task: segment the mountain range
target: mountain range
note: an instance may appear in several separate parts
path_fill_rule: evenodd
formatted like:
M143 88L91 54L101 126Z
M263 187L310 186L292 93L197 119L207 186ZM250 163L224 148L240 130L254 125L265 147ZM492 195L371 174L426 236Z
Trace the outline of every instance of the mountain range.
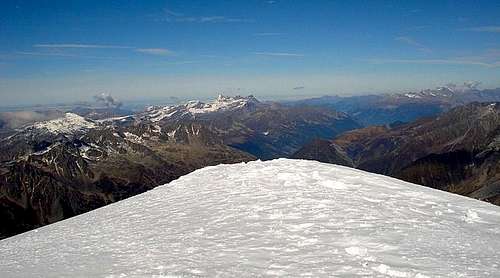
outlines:
M478 89L477 84L473 82L467 82L462 85L450 84L432 89L427 89L415 92L411 92L388 94L366 95L348 97L334 96L327 96L316 98L300 100L286 103L289 105L295 105L302 106L307 105L331 108L349 115L355 120L363 126L384 125L394 125L411 122L420 118L435 116L457 106L464 105L473 102L500 102L500 88L492 89Z
M283 157L307 158L354 167L401 178L413 182L485 200L499 204L498 167L498 107L490 102L459 105L477 99L494 99L500 95L499 90L460 89L449 85L448 89L425 90L417 94L406 94L344 98L333 97L335 106L347 112L337 111L323 98L291 103L261 102L252 96L220 97L208 102L192 101L175 105L151 106L133 113L119 107L74 109L68 111L9 112L0 115L0 169L0 237L5 237L76 215L151 189L202 167L224 163L234 163L258 159L265 160ZM369 108L376 115L386 116L385 125L362 128L375 120L369 116ZM433 118L422 118L428 111L420 107L441 107L430 114L440 111L449 111ZM367 121L358 120L366 116Z
M327 138L361 127L360 125L345 113L321 107L297 106L291 107L274 102L270 103L262 103L252 96L244 97L226 97L221 95L211 103L205 103L198 101L192 101L182 105L158 107L148 107L145 112L137 114L134 118L144 121L152 122L174 135L180 124L195 124L206 127L225 144L249 153L260 159L270 159L289 156L313 138Z
M0 140L0 223L0 236L5 237L79 214L148 190L202 167L224 163L233 163L252 160L257 158L266 159L290 155L315 137L328 138L360 126L347 115L322 108L307 108L291 107L275 104L262 103L253 97L229 97L219 96L216 100L206 103L194 101L179 105L149 107L143 111L130 115L107 118L98 115L93 111L93 119L67 112L61 117L20 127Z

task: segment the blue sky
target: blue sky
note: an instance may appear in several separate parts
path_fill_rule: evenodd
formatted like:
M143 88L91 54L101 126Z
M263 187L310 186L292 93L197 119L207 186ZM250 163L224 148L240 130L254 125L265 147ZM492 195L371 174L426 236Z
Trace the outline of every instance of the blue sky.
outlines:
M500 87L500 1L307 1L278 0L250 1L16 1L4 0L0 4L0 101L5 105L91 100L93 95L104 91L126 101L174 96L204 98L223 92L229 94L252 94L264 98L298 97L331 94L349 95L370 92L390 92L422 89L452 82L459 83L470 80L481 81L483 87Z

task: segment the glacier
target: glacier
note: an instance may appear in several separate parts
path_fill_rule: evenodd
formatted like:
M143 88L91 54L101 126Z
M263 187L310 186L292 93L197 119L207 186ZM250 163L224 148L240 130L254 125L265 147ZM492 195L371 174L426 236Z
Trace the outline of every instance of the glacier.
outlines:
M0 241L0 277L253 277L257 276L318 277L500 277L500 207L483 202L351 168L302 160L279 159L206 167L147 192L93 211Z

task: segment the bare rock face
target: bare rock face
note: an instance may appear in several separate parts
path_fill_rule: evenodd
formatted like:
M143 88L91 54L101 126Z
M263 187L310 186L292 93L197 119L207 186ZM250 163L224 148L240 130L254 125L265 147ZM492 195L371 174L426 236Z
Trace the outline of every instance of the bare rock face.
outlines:
M317 159L328 162L335 163L346 156L350 158L354 167L373 172L394 176L412 182L488 201L500 205L500 103L473 103L463 106L459 106L435 118L425 119L392 128L382 127L370 127L346 133L327 143L312 142L315 146L322 145L322 151L315 149L315 154L322 154L335 151L338 155L328 159L314 154L308 151L318 147L312 146L307 146L293 156L298 158Z

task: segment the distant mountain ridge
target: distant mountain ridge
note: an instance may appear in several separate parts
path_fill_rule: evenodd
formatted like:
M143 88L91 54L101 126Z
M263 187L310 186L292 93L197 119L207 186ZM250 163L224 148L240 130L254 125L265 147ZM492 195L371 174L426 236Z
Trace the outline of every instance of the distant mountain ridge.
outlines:
M318 98L307 99L288 103L290 105L310 105L331 108L348 114L355 120L365 126L391 124L395 122L411 122L417 119L427 117L433 117L454 107L474 102L500 102L500 88L479 90L476 83L467 82L459 86L451 84L433 89L427 89L416 92L410 92L390 94L366 95L348 97L332 96L326 96Z
M157 122L166 119L172 120L173 118L178 119L184 117L194 118L198 115L203 114L226 112L231 112L241 110L249 110L263 105L253 96L244 97L240 96L230 97L219 94L217 98L214 101L205 103L198 100L189 101L185 104L165 106L153 106L147 107L145 112L141 115L153 122Z
M149 107L144 112L134 115L135 121L150 122L173 134L178 130L179 124L194 123L205 127L226 144L251 154L261 159L269 159L289 156L306 143L315 138L329 138L346 131L361 127L358 123L344 113L317 107L291 107L275 103L262 103L252 96L244 97L228 97L220 95L217 99L211 102L205 103L198 101L191 101L184 104L171 106Z

